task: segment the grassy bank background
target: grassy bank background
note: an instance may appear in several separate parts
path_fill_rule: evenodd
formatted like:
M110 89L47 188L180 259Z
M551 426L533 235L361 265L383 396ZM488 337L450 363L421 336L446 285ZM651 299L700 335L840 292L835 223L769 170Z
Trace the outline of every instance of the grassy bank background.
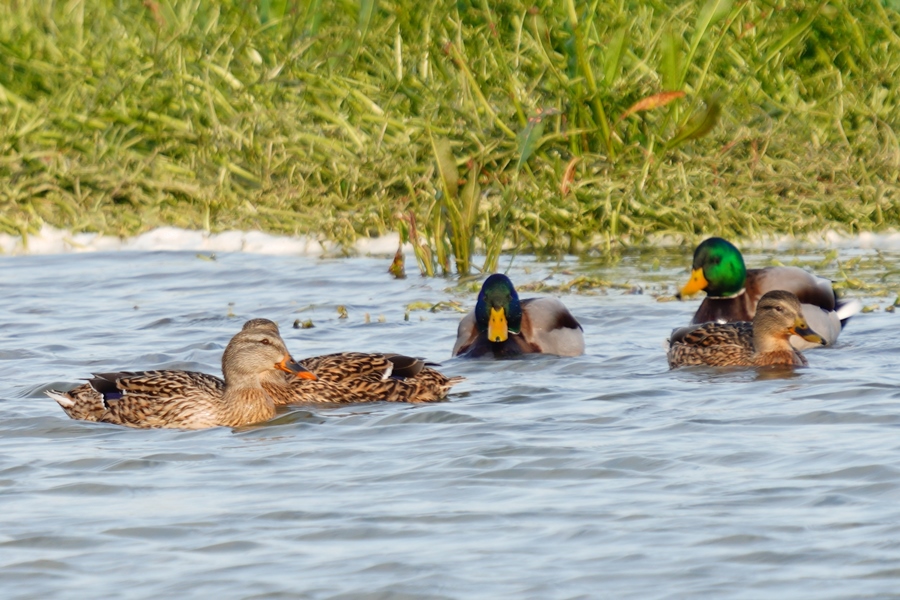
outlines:
M894 1L614 2L572 0L330 1L78 0L15 0L0 4L0 231L32 233L44 223L73 230L129 235L164 224L211 230L256 229L281 233L312 233L338 242L395 230L412 237L423 269L433 272L470 269L469 255L477 244L494 261L502 243L523 252L612 250L654 234L752 236L767 233L882 230L900 221L897 70L900 65L900 16Z

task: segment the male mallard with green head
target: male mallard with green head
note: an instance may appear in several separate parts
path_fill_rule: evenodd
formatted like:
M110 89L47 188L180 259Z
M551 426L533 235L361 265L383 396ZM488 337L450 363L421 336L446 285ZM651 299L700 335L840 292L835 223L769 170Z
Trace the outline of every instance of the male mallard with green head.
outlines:
M806 366L807 362L801 353L792 346L789 338L797 335L811 344L824 345L824 339L808 326L803 314L799 300L793 293L782 290L767 292L759 301L752 322L707 323L685 327L674 331L669 341L667 356L670 368L694 365L725 366Z
M218 426L239 426L268 420L275 415L276 396L289 393L289 384L285 378L286 371L293 378L315 379L315 375L293 361L283 341L277 332L252 329L241 331L231 339L223 354L222 363L224 381L214 376L196 372L168 370L95 374L88 382L68 392L48 390L47 395L56 400L71 418L112 423L138 428L163 428L200 429Z
M479 293L474 310L462 319L458 328L458 335L452 355L474 358L490 354L497 358L533 353L552 354L562 356L578 356L584 354L584 341L582 327L559 299L546 297L520 300L511 280L503 274L493 274L486 279Z
M703 242L695 249L691 277L677 296L681 297L705 291L706 296L692 319L691 323L750 321L754 316L757 304L764 294L773 290L787 290L796 295L803 306L803 313L812 328L821 335L827 345L834 344L844 324L860 307L857 301L843 302L838 300L831 281L811 274L797 267L770 267L758 269L747 269L740 251L732 244L722 238L712 237ZM793 336L790 343L799 349L807 349L820 345L806 342L799 336Z

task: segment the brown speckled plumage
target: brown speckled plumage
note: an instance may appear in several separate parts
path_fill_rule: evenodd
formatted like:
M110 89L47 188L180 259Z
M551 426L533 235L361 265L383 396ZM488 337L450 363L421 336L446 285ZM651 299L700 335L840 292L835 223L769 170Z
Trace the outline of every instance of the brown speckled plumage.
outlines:
M708 323L681 328L673 332L667 356L670 368L694 365L725 366L804 366L808 364L804 356L790 345L789 339L792 334L803 335L807 340L821 342L821 338L808 329L803 319L800 304L795 295L785 291L774 291L766 294L761 298L752 322L720 323Z
M48 395L56 400L71 418L112 423L140 428L165 427L169 428L198 429L219 426L238 426L265 420L275 415L274 392L287 394L290 388L284 371L290 359L287 349L277 332L244 331L233 337L222 357L224 380L202 373L170 370L108 373L97 374L86 383L68 392L48 391Z
M290 391L285 394L272 389L271 394L277 404L299 404L318 403L341 404L380 401L422 403L440 401L446 396L452 386L462 381L462 377L447 377L420 359L394 354L343 352L302 359L298 362L318 377L317 381L290 379ZM245 324L244 329L258 329L278 332L277 324L267 319L253 319Z

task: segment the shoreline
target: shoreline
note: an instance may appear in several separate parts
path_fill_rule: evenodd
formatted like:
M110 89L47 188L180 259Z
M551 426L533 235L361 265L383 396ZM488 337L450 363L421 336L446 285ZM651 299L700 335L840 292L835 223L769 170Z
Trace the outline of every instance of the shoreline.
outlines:
M400 246L400 236L396 232L373 238L359 238L350 247L304 235L292 236L272 234L256 231L229 231L217 233L171 227L160 227L132 237L123 238L95 233L74 233L44 225L38 233L24 237L0 233L0 256L46 255L93 252L162 251L239 252L266 255L321 257L338 253L347 253L359 255L393 255ZM852 236L843 235L829 230L823 234L802 236L768 235L759 238L734 240L741 248L786 250L792 248L846 248L900 250L900 232L873 233L865 232ZM640 246L648 247L669 248L684 245L683 240L672 236L652 237ZM405 255L413 254L413 247L408 243L401 245Z

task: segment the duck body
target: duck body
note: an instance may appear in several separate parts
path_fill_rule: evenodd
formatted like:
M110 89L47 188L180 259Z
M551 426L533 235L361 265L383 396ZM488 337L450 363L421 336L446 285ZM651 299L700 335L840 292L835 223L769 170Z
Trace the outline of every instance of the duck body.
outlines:
M379 401L416 403L442 401L453 386L465 379L461 377L447 377L421 359L396 354L382 353L341 352L307 358L299 361L300 365L316 375L316 380L300 379L283 374L290 388L286 390L279 388L269 390L276 404L307 404L314 403L343 404ZM259 328L278 332L278 324L266 319L255 319L246 323L245 328Z
M137 428L163 428L200 429L218 426L239 426L266 420L274 416L276 403L270 389L282 395L290 388L283 375L288 371L294 377L315 377L299 365L293 362L281 338L276 333L243 331L231 339L223 355L224 380L204 373L168 370L95 374L88 382L67 392L48 390L47 395L56 400L72 419L112 423Z
M807 366L808 362L802 354L792 347L763 354L755 353L752 338L752 322L735 322L733 323L706 323L681 328L673 332L667 357L671 368L702 365L721 367L726 366L772 366L776 365L795 366Z
M153 371L105 373L95 374L88 382L66 393L51 390L47 393L56 400L71 419L106 422L135 427L166 427L169 422L179 422L184 429L199 429L216 426L217 405L221 400L225 384L222 379L205 373L168 370Z
M838 299L831 281L796 267L770 267L758 269L746 269L742 256L737 248L722 238L708 238L695 250L691 279L682 289L679 296L705 291L707 295L690 322L696 324L711 322L726 323L752 320L759 300L769 291L787 290L799 298L804 316L810 326L831 346L835 343L846 321L860 309L857 302L843 302ZM804 340L799 336L792 336L791 343L796 349L808 349L819 346Z
M453 385L463 381L463 377L447 377L420 359L394 354L387 354L346 352L301 359L300 363L318 376L318 381L291 381L292 397L288 403L301 403L320 402L341 404L379 401L417 403L442 401Z
M804 366L808 364L804 356L791 345L790 338L797 335L810 343L824 344L824 339L808 326L802 312L800 303L796 296L790 292L778 290L766 294L761 298L752 322L715 323L711 322L689 326L675 330L670 338L667 357L670 368L695 365L722 366Z
M583 328L559 299L548 297L520 300L510 280L503 274L493 274L485 281L479 294L475 309L460 321L457 338L452 355L470 358L489 356L496 358L514 357L525 354L550 354L562 356L581 356L584 352Z

